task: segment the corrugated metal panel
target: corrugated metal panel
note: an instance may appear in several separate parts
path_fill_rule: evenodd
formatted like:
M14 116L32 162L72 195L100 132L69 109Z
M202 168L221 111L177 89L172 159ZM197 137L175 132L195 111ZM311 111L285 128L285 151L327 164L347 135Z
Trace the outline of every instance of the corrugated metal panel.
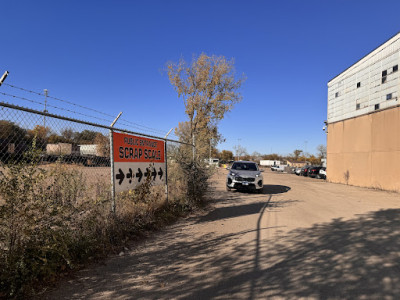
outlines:
M397 95L399 94L400 86L400 78L399 71L393 73L393 66L400 64L400 33L373 51L355 64L350 67L344 72L340 74L328 83L328 123L334 122L358 116L375 111L375 105L379 103L379 110L388 107L398 105ZM382 83L382 74L383 70L387 72L386 80ZM387 100L387 94L392 94L392 99Z

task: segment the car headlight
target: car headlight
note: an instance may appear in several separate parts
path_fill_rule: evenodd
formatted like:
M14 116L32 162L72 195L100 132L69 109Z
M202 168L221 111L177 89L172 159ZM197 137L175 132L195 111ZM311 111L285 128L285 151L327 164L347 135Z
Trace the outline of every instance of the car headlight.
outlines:
M232 176L236 176L236 173L231 172L229 175Z
M258 177L261 177L261 174L257 174L254 176Z

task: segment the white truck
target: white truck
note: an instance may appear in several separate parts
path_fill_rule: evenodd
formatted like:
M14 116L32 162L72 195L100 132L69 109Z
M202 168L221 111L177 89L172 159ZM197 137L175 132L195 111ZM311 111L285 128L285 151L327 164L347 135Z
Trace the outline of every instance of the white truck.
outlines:
M283 172L287 172L287 168L289 168L289 166L287 165L275 165L277 166L272 166L271 169L273 171Z

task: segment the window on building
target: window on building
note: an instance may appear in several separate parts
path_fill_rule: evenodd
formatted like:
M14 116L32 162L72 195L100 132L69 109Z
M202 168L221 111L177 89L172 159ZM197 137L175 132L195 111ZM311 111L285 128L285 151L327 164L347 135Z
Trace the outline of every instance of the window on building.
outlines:
M388 100L392 99L392 93L386 95L386 100Z
M357 88L361 87L361 82L358 82L357 84Z
M394 65L396 66L393 66L393 72L397 72L398 70L398 65Z
M360 103L356 104L356 110L359 110L360 108L360 104L358 104Z
M379 104L375 104L375 110L378 110L380 106Z
M336 92L335 94L335 98L339 97L339 92Z
M382 84L386 82L387 74L387 70L383 70L385 71L382 71L382 82L381 80Z

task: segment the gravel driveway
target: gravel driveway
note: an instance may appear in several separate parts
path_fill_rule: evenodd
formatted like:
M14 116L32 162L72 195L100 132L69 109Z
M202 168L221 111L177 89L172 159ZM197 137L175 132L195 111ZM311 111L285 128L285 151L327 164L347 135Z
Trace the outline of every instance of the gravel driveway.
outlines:
M56 290L43 296L47 299L268 299L397 299L400 293L400 194L330 183L321 180L268 171L264 172L264 194L257 194L225 191L226 170L220 169L213 178L212 205L204 211L186 218L132 247L121 256L112 257L103 264L80 271L74 279L60 284Z

